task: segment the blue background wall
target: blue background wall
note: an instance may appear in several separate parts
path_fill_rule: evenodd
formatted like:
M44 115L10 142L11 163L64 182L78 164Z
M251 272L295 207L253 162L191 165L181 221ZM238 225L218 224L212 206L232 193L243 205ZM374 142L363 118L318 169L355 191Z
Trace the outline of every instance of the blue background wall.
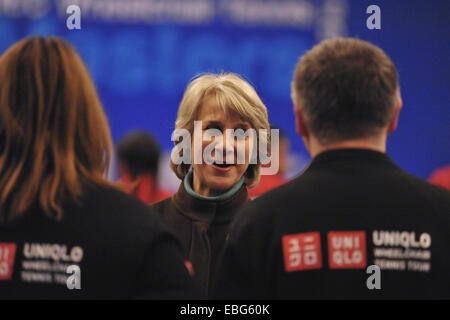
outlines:
M190 79L198 73L228 71L239 73L254 85L268 108L270 121L283 129L291 139L292 150L307 157L300 139L295 133L290 94L290 83L294 66L299 56L322 38L322 30L328 27L328 33L358 37L370 41L384 49L398 67L404 105L398 129L388 141L388 153L409 172L425 178L437 167L450 162L450 116L449 69L450 1L422 1L418 0L398 1L347 1L343 0L297 1L314 9L313 21L300 26L277 22L253 23L235 20L219 9L224 2L220 0L209 1L218 12L209 19L195 23L164 17L143 22L107 19L84 13L83 2L79 2L82 11L81 30L67 30L66 25L67 14L58 10L78 1L36 0L0 0L0 53L25 35L56 35L64 37L74 44L88 66L96 84L110 122L114 141L131 129L144 129L154 134L165 149L170 149L172 145L170 139L178 106L184 89ZM374 3L381 8L381 30L367 30L366 25L366 8ZM272 0L252 0L257 2L278 3Z

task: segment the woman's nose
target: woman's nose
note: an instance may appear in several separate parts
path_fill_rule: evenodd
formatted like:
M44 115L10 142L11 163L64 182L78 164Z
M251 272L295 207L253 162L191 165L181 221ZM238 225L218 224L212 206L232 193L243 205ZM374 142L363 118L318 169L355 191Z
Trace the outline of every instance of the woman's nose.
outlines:
M221 153L223 156L224 161L227 163L232 163L234 162L234 158L236 146L236 143L234 137L233 132L231 129L230 131L226 130L226 131L221 137L216 139L215 152L217 153Z

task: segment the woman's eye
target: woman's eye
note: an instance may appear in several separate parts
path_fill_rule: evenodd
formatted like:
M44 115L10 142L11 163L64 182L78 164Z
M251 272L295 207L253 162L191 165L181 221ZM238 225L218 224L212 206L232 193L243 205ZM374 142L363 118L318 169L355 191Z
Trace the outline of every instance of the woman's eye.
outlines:
M243 130L241 131L245 132L250 128L244 125L241 126L239 126L233 129L236 131L239 130Z
M205 130L214 129L221 131L223 130L218 126L214 125L208 125L205 129Z

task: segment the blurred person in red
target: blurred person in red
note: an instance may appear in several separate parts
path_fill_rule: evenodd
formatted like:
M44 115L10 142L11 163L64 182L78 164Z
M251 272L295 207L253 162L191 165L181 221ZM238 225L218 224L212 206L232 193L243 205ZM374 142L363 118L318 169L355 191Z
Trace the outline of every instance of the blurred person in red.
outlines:
M445 165L447 166L440 167L433 171L428 180L431 183L435 185L440 186L448 190L450 190L450 165Z
M138 198L143 202L149 204L159 201L171 196L171 192L159 187L157 180L158 166L161 152L157 142L149 133L142 131L134 131L127 134L118 142L117 151L119 162L119 174L120 176L118 184L125 192Z
M271 129L279 129L279 156L272 159L279 162L278 167L279 168L277 174L273 175L262 175L259 184L254 188L248 190L249 195L252 199L262 195L262 194L280 186L289 181L289 180L286 176L289 169L289 163L290 143L288 138L285 134L281 129L277 128L272 125ZM263 167L270 167L271 163L261 166Z

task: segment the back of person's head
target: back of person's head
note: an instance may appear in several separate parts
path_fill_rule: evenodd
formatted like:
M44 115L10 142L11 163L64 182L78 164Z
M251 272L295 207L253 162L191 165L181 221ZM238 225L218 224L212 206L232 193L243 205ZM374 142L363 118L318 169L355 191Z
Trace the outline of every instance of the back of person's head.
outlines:
M92 81L82 61L73 48L67 42L55 37L31 37L22 40L10 47L0 58L0 222L12 219L25 213L31 206L38 205L47 215L58 219L62 217L62 203L67 199L76 199L81 195L83 182L108 184L104 177L109 164L111 144L110 130Z
M375 135L389 124L394 108L396 96L399 88L397 71L391 59L379 48L365 41L351 38L336 38L323 41L314 47L301 57L296 67L292 84L291 93L294 104L303 109L305 113L306 123L311 133L323 144L352 139L365 138Z
M119 161L124 164L130 175L134 178L144 173L149 173L156 177L158 169L158 165L160 154L160 148L158 143L149 133L142 131L135 131L127 134L118 142L117 151Z

